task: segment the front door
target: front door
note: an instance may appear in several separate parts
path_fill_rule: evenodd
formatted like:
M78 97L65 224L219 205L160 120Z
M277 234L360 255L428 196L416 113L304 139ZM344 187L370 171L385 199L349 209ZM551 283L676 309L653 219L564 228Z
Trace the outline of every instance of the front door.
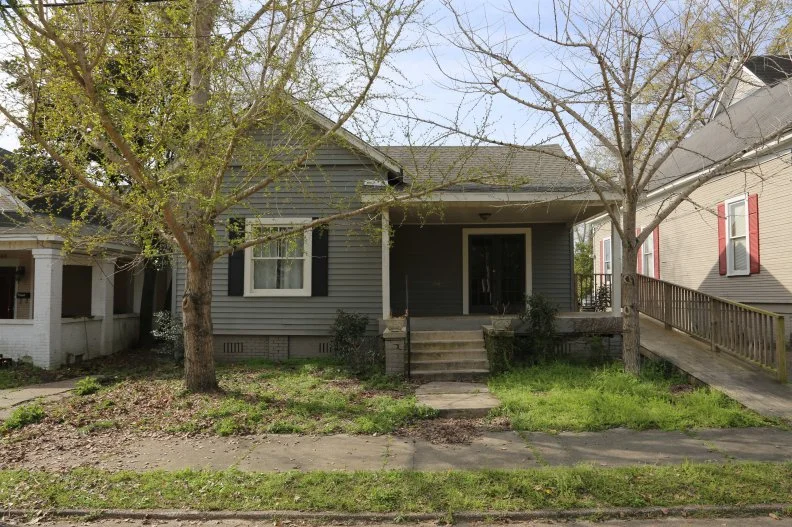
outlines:
M525 234L509 234L489 235L469 235L468 245L469 251L469 313L518 313L524 304L526 285L525 238Z
M0 267L0 319L14 319L14 305L15 283L15 269L12 267Z

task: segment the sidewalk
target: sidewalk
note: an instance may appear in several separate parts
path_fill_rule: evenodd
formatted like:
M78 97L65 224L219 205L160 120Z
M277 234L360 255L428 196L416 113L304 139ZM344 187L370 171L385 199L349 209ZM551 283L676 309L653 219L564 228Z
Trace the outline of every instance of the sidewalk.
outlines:
M52 450L38 457L31 456L15 466L23 468L54 470L88 466L111 470L130 470L134 471L196 469L222 470L230 468L251 472L359 470L393 470L512 469L572 465L584 463L600 466L618 466L642 464L677 464L685 462L770 461L788 461L792 445L792 432L773 429L735 429L701 430L689 433L616 429L594 433L561 433L556 435L543 433L489 432L467 444L433 444L423 440L392 436L361 436L343 435L321 436L275 435L182 438L172 437L132 437L117 443L110 453L104 449Z
M63 397L71 390L73 389L77 379L70 379L68 380L9 389L0 390L0 421L6 419L13 410L14 407L33 401L39 398L46 398L51 400Z

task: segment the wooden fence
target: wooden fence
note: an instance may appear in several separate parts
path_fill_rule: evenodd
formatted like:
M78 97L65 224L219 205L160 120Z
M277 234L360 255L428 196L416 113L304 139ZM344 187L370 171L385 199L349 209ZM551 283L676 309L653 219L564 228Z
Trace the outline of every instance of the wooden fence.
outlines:
M706 294L668 282L638 274L639 311L664 323L667 328L673 327L709 343L714 351L724 351L744 360L758 364L773 371L781 382L786 382L787 378L784 319L782 315Z

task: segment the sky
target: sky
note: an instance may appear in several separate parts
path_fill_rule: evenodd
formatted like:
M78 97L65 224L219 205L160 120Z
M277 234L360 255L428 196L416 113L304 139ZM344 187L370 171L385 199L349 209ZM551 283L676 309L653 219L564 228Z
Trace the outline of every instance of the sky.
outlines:
M455 25L448 10L437 0L425 0L422 15L431 23L431 27L422 35L414 31L405 38L412 42L420 42L422 47L397 56L394 60L395 66L400 72L407 87L403 93L410 95L409 111L423 118L440 121L457 113L463 107L467 125L473 126L483 119L484 109L448 87L449 79L436 67L435 56L448 74L459 75L467 72L463 54L445 41L454 33ZM530 143L542 142L547 134L534 134L538 126L535 116L527 115L524 110L515 111L515 104L500 100L496 100L490 110L489 119L498 124L492 130L492 135L498 139ZM503 0L474 1L470 0L455 0L455 6L462 11L468 12L471 20L478 24L488 26L498 35L506 34L517 35L521 33L514 23L504 22L510 18L504 15L508 4ZM408 140L405 135L405 121L388 118L383 118L375 135L371 135L372 130L353 130L376 143L405 144ZM552 1L520 1L514 3L533 24L538 20L552 19ZM0 129L0 147L11 150L19 146L16 130L9 125ZM522 55L535 68L548 67L536 49ZM386 108L397 113L403 113L406 108L402 105L398 109ZM456 143L460 139L450 139L445 142Z

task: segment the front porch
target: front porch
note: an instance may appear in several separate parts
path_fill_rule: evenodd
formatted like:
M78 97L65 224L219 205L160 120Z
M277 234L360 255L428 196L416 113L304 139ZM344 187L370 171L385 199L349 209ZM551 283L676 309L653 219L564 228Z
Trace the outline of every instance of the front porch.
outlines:
M579 313L574 274L574 224L576 218L599 212L597 206L570 198L539 204L526 202L468 201L457 196L458 201L443 202L441 212L422 214L421 205L388 211L383 216L383 314L380 330L385 338L389 374L405 371L428 380L477 378L489 371L482 329L491 325L491 315L510 315L516 319L531 294L540 294L558 308L558 332L570 337L587 334L620 334L620 321L610 313ZM388 320L409 315L410 331L386 329L389 324L394 329L398 324Z
M52 369L64 364L108 354L131 347L137 342L139 316L134 306L139 306L142 293L142 273L130 265L129 254L120 253L115 257L96 258L85 255L63 255L60 243L21 239L11 240L0 238L0 354L16 361L26 361L40 367Z

